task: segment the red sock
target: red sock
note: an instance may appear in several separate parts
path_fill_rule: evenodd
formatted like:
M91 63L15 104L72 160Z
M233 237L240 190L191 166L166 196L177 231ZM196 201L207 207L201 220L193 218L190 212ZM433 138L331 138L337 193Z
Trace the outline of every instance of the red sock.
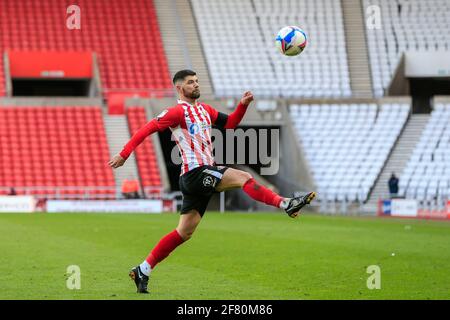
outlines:
M146 259L146 260L150 265L152 269L160 262L164 259L178 246L184 242L184 241L179 234L176 229L170 233L163 237L159 242L153 249Z
M243 190L253 199L278 208L280 207L280 204L283 198L269 189L259 184L251 177L243 186Z

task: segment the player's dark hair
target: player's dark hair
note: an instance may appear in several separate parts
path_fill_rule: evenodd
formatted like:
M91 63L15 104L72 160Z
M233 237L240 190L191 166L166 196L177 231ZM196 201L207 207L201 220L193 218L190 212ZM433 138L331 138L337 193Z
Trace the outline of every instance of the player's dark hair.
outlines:
M179 80L183 80L188 76L192 76L196 75L196 71L195 73L194 71L187 69L179 71L174 75L173 80L173 84L174 84Z

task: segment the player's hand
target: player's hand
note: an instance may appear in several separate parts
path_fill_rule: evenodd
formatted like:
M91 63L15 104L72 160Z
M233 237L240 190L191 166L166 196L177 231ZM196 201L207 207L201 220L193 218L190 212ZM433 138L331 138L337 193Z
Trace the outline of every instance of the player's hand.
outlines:
M248 106L254 99L253 95L251 91L248 91L244 93L240 101L240 103L246 106Z
M121 166L125 163L125 159L123 158L119 155L115 155L107 164L113 168L117 168Z

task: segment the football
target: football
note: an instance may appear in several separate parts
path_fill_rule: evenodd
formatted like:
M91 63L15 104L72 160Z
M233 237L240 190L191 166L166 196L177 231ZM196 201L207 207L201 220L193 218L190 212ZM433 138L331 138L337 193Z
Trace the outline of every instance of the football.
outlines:
M296 26L286 26L281 29L278 33L276 39L276 45L282 54L288 56L296 56L303 52L307 44L307 37L305 32L300 28Z

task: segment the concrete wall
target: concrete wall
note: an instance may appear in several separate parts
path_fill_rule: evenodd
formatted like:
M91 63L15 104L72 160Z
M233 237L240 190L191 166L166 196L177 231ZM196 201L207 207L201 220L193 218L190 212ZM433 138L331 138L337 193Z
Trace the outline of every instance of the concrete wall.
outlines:
M8 97L4 97L0 99L0 105L17 106L81 106L102 106L104 101L100 98L68 97Z
M437 52L406 52L404 56L405 56L405 68L404 72L406 77L450 77L450 56L449 52L443 51L439 51Z

